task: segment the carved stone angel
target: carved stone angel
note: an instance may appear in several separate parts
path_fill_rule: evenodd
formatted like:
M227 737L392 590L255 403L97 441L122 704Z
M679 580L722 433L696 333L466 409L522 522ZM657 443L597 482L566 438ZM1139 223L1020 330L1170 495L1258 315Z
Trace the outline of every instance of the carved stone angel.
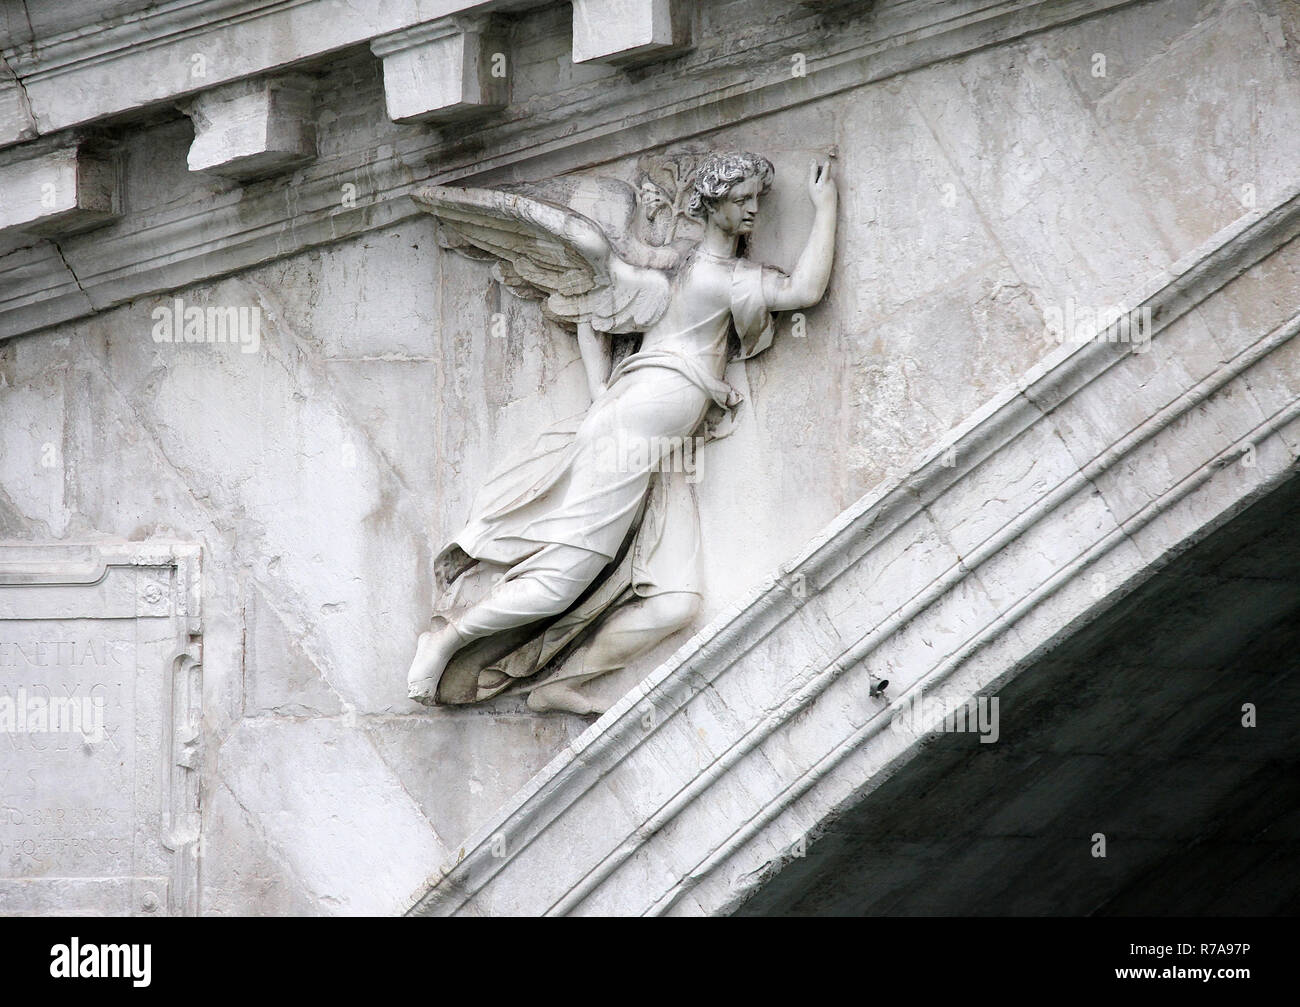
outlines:
M427 186L414 198L442 222L444 243L499 260L499 275L514 290L543 297L544 315L576 331L592 399L586 413L544 431L528 454L501 467L480 491L468 522L437 558L435 609L430 630L421 635L408 678L409 697L425 704L461 704L527 689L529 708L588 714L602 711L577 688L596 676L621 668L693 619L698 607L699 525L693 487L667 456L689 439L701 437L741 401L723 378L734 330L742 360L766 349L773 339L773 311L810 307L824 294L832 263L837 193L828 162L811 164L807 186L815 211L811 234L792 274L751 262L740 254L774 174L770 161L750 153L706 154L694 172L685 212L704 224L701 241L671 243L678 223L674 213L664 245L656 246L630 234L630 207L603 190L557 179L545 198L513 191ZM642 333L639 349L614 364L610 335Z

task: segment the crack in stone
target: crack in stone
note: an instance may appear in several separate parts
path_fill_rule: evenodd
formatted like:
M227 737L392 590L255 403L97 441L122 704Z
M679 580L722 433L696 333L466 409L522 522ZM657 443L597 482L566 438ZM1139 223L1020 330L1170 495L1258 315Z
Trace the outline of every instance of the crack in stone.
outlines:
M260 818L246 806L234 787L218 770L213 789L219 788L228 795L240 812L246 828L261 844L264 850L269 854L268 858L281 873L280 880L295 887L291 894L304 902L331 900L331 897L316 895L294 868L284 850L263 828Z
M50 244L55 250L61 261L81 293L85 296L92 309L96 310L94 304L89 295L66 258L61 247L57 241L52 239L48 239Z
M36 53L37 38L31 18L27 0L20 0L23 8L24 18L27 23L33 54Z
M43 527L45 538L55 538L53 531L49 523L41 519L31 516L21 509L5 490L3 486L0 486L0 523L9 518L16 524L25 525L28 532L39 533Z
M0 51L0 62L17 87L20 105L25 116L30 126L30 136L20 136L20 139L30 139L40 135L39 128L25 84L22 78L13 68ZM27 5L26 0L22 0L24 16L28 27L31 48L34 56L36 50L36 37Z

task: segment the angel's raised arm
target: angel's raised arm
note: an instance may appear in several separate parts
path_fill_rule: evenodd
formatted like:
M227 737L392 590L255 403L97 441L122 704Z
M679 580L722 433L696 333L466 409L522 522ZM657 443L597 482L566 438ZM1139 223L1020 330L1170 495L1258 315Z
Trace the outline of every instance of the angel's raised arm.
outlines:
M774 271L764 271L764 295L770 310L795 310L810 307L820 301L828 283L833 259L836 227L837 191L828 161L820 164L814 161L810 167L808 191L815 208L814 222L804 249L794 270L788 277Z

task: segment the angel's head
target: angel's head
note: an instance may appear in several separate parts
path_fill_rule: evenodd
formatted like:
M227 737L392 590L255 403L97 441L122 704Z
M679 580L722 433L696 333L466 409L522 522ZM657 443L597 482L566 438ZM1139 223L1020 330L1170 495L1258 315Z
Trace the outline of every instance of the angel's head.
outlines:
M749 152L710 153L701 162L695 174L694 188L687 210L690 215L715 225L729 235L746 235L752 231L758 210L758 199L770 189L774 176L773 165L765 158Z

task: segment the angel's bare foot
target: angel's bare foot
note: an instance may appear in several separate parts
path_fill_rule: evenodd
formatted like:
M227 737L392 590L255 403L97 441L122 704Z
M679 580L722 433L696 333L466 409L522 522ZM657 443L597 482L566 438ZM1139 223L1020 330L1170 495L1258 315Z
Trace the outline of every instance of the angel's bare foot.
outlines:
M449 623L434 632L426 631L420 635L417 645L417 652L408 673L408 698L426 705L433 705L439 679L448 662L464 641Z
M541 685L528 693L527 706L535 712L566 712L581 715L603 714L609 707L584 696L563 682Z

